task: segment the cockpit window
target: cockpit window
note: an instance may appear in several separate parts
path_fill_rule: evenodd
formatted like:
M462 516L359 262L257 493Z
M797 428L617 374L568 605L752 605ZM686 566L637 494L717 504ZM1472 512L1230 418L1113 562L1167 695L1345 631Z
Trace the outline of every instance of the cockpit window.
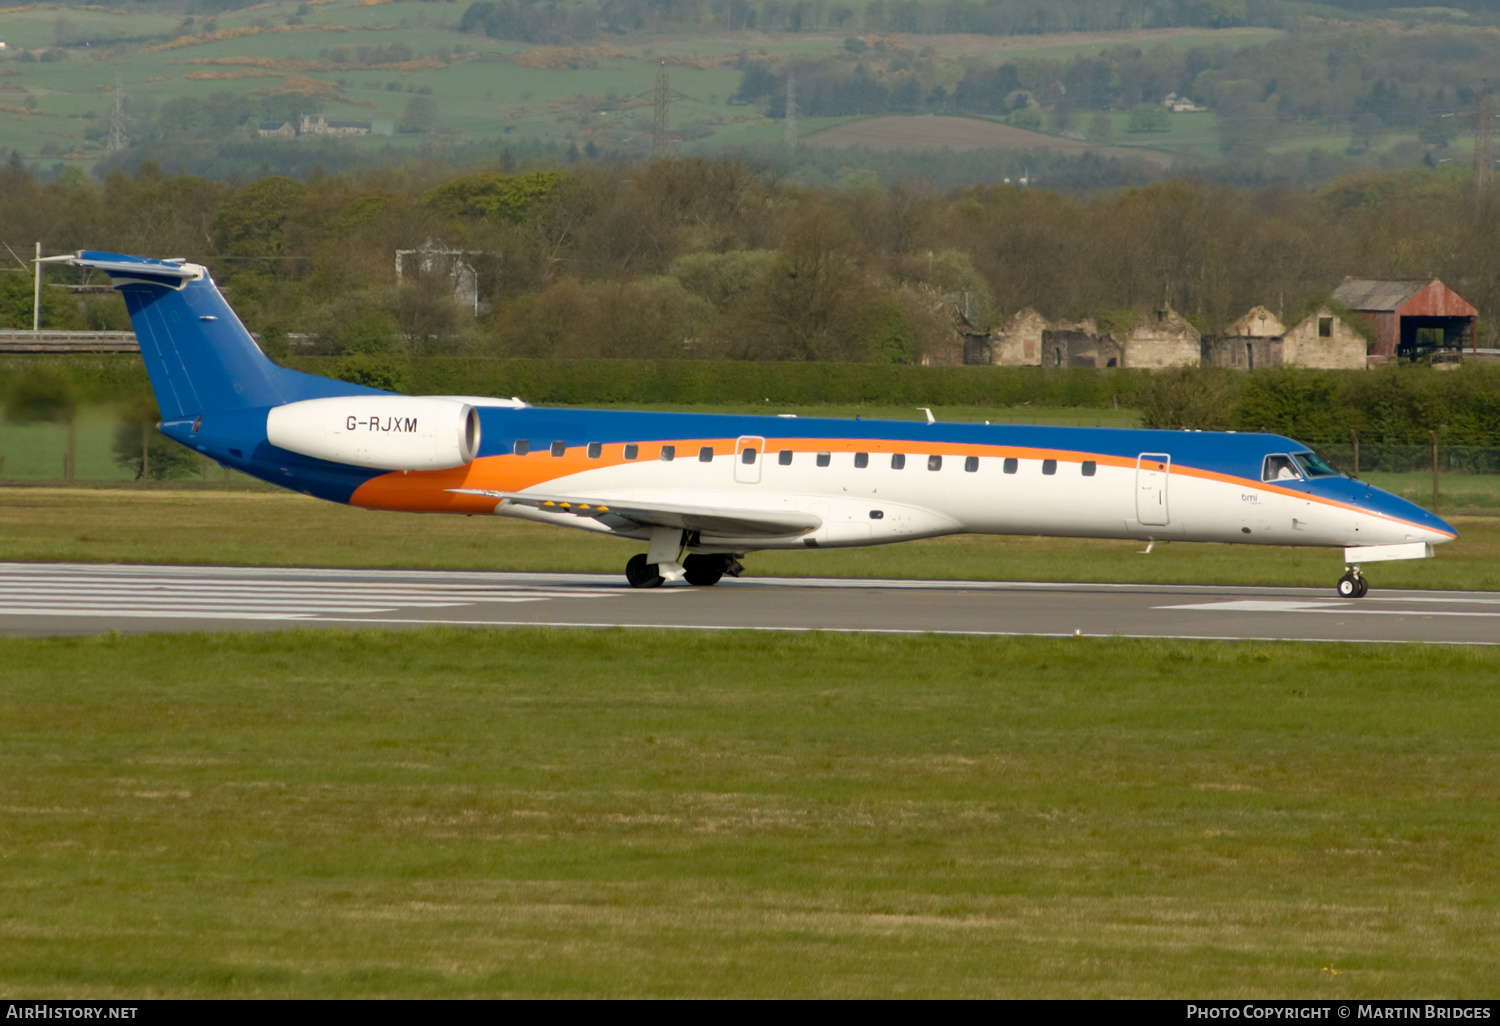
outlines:
M1262 477L1263 481L1292 481L1301 479L1296 466L1289 455L1267 455L1264 460Z
M1339 476L1339 472L1313 452L1293 453L1293 457L1305 475L1310 478L1329 476Z

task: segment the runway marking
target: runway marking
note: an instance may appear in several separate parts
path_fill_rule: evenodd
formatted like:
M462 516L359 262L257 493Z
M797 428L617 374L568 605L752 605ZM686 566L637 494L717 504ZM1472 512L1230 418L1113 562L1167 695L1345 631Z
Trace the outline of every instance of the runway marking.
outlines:
M79 564L51 566L0 563L0 616L91 617L227 620L345 620L352 614L381 614L406 609L436 609L619 597L629 589L600 587L596 578L586 580L595 587L560 587L558 578L532 574L530 581L509 576L393 571L305 571L287 568L107 567Z
M1361 600L1342 602L1330 600L1234 600L1225 601L1154 606L1156 610L1227 612L1300 613L1322 613L1362 615L1440 617L1477 617L1500 618L1500 611L1423 610L1399 610L1364 607L1358 604ZM1428 602L1445 601L1452 603L1486 602L1491 600L1473 600L1461 598L1442 600L1428 598Z

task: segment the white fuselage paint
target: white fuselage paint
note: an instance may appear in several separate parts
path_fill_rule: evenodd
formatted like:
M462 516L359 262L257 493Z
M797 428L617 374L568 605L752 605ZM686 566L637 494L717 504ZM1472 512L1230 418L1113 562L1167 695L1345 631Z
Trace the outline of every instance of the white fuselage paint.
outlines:
M796 537L743 539L703 537L697 551L735 551L879 544L958 533L1157 539L1269 545L1346 546L1448 541L1447 535L1327 499L1308 496L1274 484L1220 479L1174 466L1143 483L1141 468L1098 463L1093 476L1083 476L1081 460L1058 459L1054 474L1044 474L1042 459L1018 458L1014 473L1006 474L1002 457L979 457L977 471L965 470L965 456L944 456L940 470L928 470L928 455L915 448L907 451L904 470L890 467L890 451L870 453L868 467L856 468L852 452L831 452L828 467L817 467L814 452L797 452L791 465L779 465L775 451L761 454L757 476L725 453L701 463L692 453L669 462L648 460L590 470L550 480L533 491L619 502L647 501L749 510L793 510L812 513L824 521L820 529ZM495 512L531 520L644 538L647 532L613 530L595 520L501 503ZM1143 523L1143 485L1148 499L1159 488L1163 502L1144 518L1162 523Z

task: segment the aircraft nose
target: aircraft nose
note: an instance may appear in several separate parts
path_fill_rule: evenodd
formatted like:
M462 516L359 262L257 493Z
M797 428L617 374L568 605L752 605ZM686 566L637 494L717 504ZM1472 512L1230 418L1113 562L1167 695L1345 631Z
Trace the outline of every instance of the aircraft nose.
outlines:
M1452 540L1457 537L1457 531L1453 526L1436 514L1410 501L1372 488L1370 497L1372 509L1388 516L1393 515L1415 529L1412 533L1421 536L1410 537L1410 541L1422 541L1439 544Z

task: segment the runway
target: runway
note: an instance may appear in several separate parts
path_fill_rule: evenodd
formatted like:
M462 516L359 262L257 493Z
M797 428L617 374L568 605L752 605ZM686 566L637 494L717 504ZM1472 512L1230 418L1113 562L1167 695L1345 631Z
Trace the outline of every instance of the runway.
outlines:
M1329 589L1170 585L784 578L727 579L711 589L674 584L651 590L631 590L618 575L446 571L0 563L0 636L38 636L310 628L411 628L431 625L793 630L984 635L1085 636L1500 644L1500 593L1375 590L1363 600L1341 600Z

